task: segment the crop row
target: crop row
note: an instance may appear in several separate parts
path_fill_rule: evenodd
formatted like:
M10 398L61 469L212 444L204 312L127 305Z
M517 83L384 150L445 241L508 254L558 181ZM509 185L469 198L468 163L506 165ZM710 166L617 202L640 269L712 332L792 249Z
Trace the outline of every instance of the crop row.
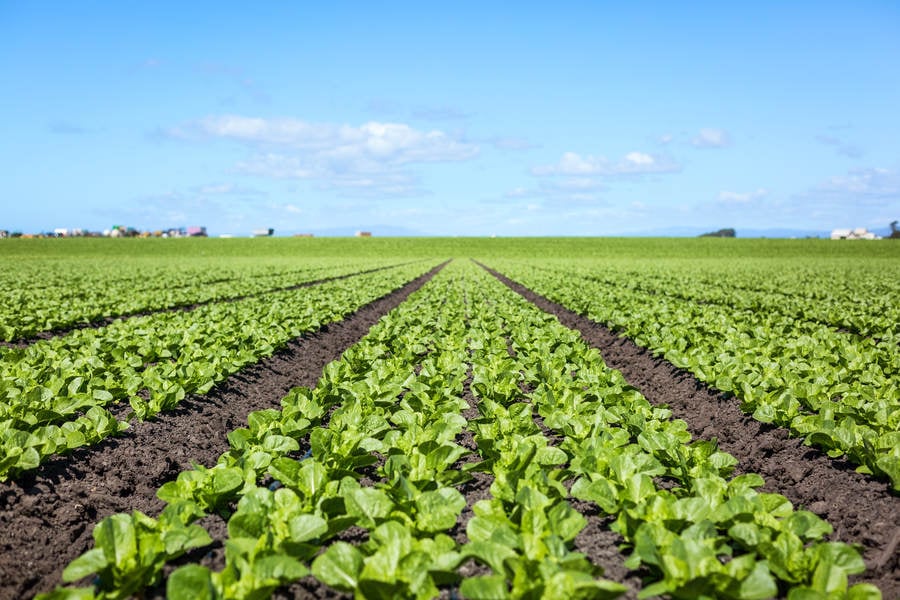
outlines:
M130 556L123 561L106 541L115 537L96 533L97 547L70 565L63 577L69 579L99 573L98 597L125 597L158 578L164 565L193 544L211 540L193 521L199 516L214 512L228 517L229 538L225 543L226 567L218 573L197 565L184 566L169 577L169 597L258 597L308 573L307 564L325 541L332 541L355 524L366 529L373 547L380 537L388 545L380 558L388 562L375 573L396 577L400 561L438 556L447 539L437 537L437 546L422 547L420 539L397 530L398 518L386 519L397 495L414 498L405 507L423 515L413 526L417 533L454 523L461 509L459 493L446 486L462 475L449 468L465 450L452 441L465 422L459 412L468 405L460 398L466 374L465 319L451 308L444 319L434 323L431 316L447 288L432 285L433 295L415 294L388 318L376 325L362 342L345 352L341 360L328 365L315 389L297 388L282 400L282 409L251 413L247 428L229 433L231 447L214 468L189 471L161 488L158 495L169 504L157 521L140 515L117 515L100 523L95 531L117 528L121 539L128 538ZM348 561L362 569L362 560L348 544L337 542L313 570L338 587L359 581L359 572L343 583L353 570L342 566ZM404 482L389 495L385 490L358 484L377 462ZM162 540L176 537L175 532L191 543L166 547ZM418 581L396 584L425 586L431 575L425 570ZM140 556L141 548L154 548L153 553ZM90 592L59 591L67 596ZM152 523L151 528L139 528L142 522Z
M643 595L668 594L674 597L821 598L847 591L847 575L864 569L858 553L846 544L820 541L832 528L810 512L796 511L784 497L755 491L763 482L758 475L729 476L736 461L707 441L692 442L683 422L670 420L669 411L651 406L574 333L470 264L452 264L380 322L339 361L329 364L315 389L297 388L282 400L282 409L252 413L247 427L228 434L231 449L212 467L187 471L158 491L167 506L156 520L140 513L113 515L94 529L95 547L66 567L67 582L96 575L92 588L60 588L43 598L123 598L159 581L167 564L182 564L167 577L167 595L172 598L261 598L310 574L319 582L362 598L433 598L441 588L456 588L465 598L605 598L622 594L623 586L600 578L601 570L572 546L588 520L571 506L573 498L595 503L602 513L611 515L631 554L626 566L646 569L648 580ZM199 519L227 518L224 567L217 569L195 561L213 542ZM463 524L464 497L457 488L475 472L491 474L490 497L471 505L473 516ZM477 400L479 416L468 421L462 416L467 388ZM852 598L878 598L878 590L861 584L848 591ZM474 560L481 574L463 580L460 570ZM469 434L478 448L474 455L459 442Z
M594 281L598 284L615 288L617 293L642 296L660 303L681 301L691 306L709 307L709 312L715 316L729 314L753 327L761 324L769 329L794 330L794 336L811 335L840 341L830 343L853 349L850 354L866 353L867 357L892 372L900 362L900 348L895 330L900 326L891 316L900 317L889 294L873 295L863 302L860 298L835 300L824 313L810 314L812 305L819 307L816 299L779 293L750 290L750 280L742 287L733 287L722 282L698 281L692 271L642 271L643 277L638 279L635 273L570 265L541 266L532 265L552 273L561 273ZM841 315L842 319L829 319L826 314ZM846 321L855 313L854 327ZM860 335L859 330L867 331L866 335Z
M568 458L559 479L571 482L570 495L596 503L602 512L616 517L613 527L630 545L632 553L625 565L632 568L645 567L654 574L642 595L667 595L684 598L709 597L766 597L785 594L792 597L842 592L847 570L863 570L862 561L848 545L818 542L832 527L808 511L796 511L782 495L755 492L764 480L754 473L731 477L736 459L716 449L715 441L692 440L683 421L671 419L670 411L652 406L616 372L607 368L598 352L587 347L581 337L515 295L506 314L496 311L506 321L511 357L496 352L494 372L521 373L526 396L544 426L561 438L558 446ZM517 393L500 390L500 402L513 400ZM868 587L861 587L852 593L876 593Z
M641 290L674 295L697 302L711 302L728 305L740 309L763 311L775 311L792 318L817 322L843 330L886 341L896 350L900 339L900 307L892 300L900 291L894 288L894 282L885 277L882 288L875 287L866 290L856 289L839 292L826 289L826 293L808 295L799 290L790 291L798 285L772 290L770 284L761 289L754 286L755 279L744 279L743 285L730 285L729 281L710 279L698 281L693 277L676 278L669 274L659 278L645 278L636 282ZM823 287L835 284L832 280L818 284ZM747 274L741 273L738 277L745 278Z
M362 271L391 266L388 261L370 261L361 266L359 261L320 261L299 269L280 267L217 270L198 273L193 270L153 269L136 276L116 278L116 271L107 271L104 278L94 277L75 282L69 281L51 289L11 284L0 296L0 340L13 341L43 332L92 322L106 318L259 294L320 279L349 275Z
M269 354L297 337L343 317L424 272L430 265L419 263L295 290L269 293L235 302L210 304L188 313L161 313L116 322L107 327L83 330L0 354L0 480L21 471L37 467L45 457L98 441L128 426L115 418L105 407L126 401L141 420L174 406L189 394L202 394L233 373Z
M846 273L833 266L817 270L792 268L786 263L770 263L729 264L726 270L720 262L713 267L679 263L649 264L627 261L622 265L604 264L600 266L590 261L562 262L548 268L590 278L618 288L651 294L670 296L695 302L721 304L742 310L773 311L795 319L811 321L885 342L885 347L897 353L900 340L900 308L894 300L900 289L891 274L864 269L861 273Z
M845 455L864 472L889 477L896 489L900 489L900 390L897 375L900 371L900 355L890 344L844 334L819 324L791 318L779 313L693 302L669 296L658 296L613 285L562 269L547 270L523 264L496 263L506 275L554 301L631 337L634 341L715 388L739 397L742 409L760 421L780 425L834 456Z

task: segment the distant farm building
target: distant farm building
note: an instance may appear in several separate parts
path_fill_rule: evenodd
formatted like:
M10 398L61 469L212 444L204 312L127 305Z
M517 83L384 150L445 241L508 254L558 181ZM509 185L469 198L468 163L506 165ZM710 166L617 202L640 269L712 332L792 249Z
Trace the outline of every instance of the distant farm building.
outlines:
M831 233L830 239L835 240L874 240L881 238L873 232L869 232L866 228L856 228L854 229L834 229Z
M80 237L85 235L84 229L79 228L55 228L52 235L55 237Z
M314 237L314 234L310 233L298 233L293 235L293 237L306 238L310 238Z
M368 231L357 231L355 234L356 237L366 237L364 238L372 237L372 233Z
M106 237L136 237L141 233L133 228L120 225L113 225L111 229L103 231L103 235Z
M262 228L252 230L252 237L270 237L274 235L274 228L270 228L266 229Z

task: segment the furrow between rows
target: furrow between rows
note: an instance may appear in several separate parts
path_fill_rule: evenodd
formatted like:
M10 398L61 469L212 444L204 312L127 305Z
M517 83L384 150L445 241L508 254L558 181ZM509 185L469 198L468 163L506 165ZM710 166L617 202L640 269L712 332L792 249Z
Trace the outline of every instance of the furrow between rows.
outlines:
M816 449L804 445L800 439L790 438L786 430L759 422L740 411L737 400L709 388L690 374L661 358L655 357L629 339L618 336L607 328L543 297L492 269L481 265L502 282L541 309L557 317L563 325L578 331L591 346L599 350L608 366L621 372L628 382L654 405L667 405L673 412L673 416L686 422L691 433L698 438L717 439L720 448L739 459L738 472L756 472L766 479L764 490L783 494L794 504L812 511L835 525L834 539L863 545L863 557L868 568L866 573L854 577L852 581L873 583L881 589L885 598L900 597L900 554L897 550L897 540L900 535L900 499L891 493L886 484L856 472L853 464L841 459L833 459Z
M341 321L327 325L290 343L285 349L235 374L206 395L187 398L175 409L146 422L133 424L129 430L94 447L80 448L70 455L49 460L37 470L0 485L0 599L18 599L49 590L58 583L64 566L91 546L91 525L101 519L116 512L138 510L152 515L163 506L154 494L160 485L194 464L213 465L221 453L229 448L225 433L244 425L249 412L278 406L279 400L293 387L315 385L325 365L339 357L344 350L363 337L370 327L433 277L446 262L391 293L365 306Z

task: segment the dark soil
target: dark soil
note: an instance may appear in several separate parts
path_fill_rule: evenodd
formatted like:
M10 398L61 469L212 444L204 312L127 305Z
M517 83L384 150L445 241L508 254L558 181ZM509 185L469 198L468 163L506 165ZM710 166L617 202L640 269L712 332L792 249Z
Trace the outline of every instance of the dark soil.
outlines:
M459 486L459 490L463 495L466 501L466 505L459 517L456 526L448 533L458 544L462 545L469 542L466 531L469 520L474 516L472 508L478 501L491 498L490 487L493 482L493 476L488 473L473 470L469 472L473 478ZM468 465L473 465L481 462L482 458L478 452L478 448L471 429L465 428L457 437L456 441L459 445L468 449L472 452L462 456L452 468L462 470ZM472 373L471 367L468 372L468 377L464 383L463 398L469 406L461 413L467 421L477 420L480 416L476 399L471 389ZM489 569L485 568L485 573L490 573Z
M624 566L626 557L618 548L625 541L608 527L613 520L600 514L596 505L578 500L570 500L571 505L588 519L588 523L575 539L574 549L584 554L590 562L602 569L604 578L624 584L628 589L621 598L625 600L635 600L642 587L641 573L631 571ZM491 498L490 487L493 482L493 476L479 471L471 471L473 478L459 487L465 498L467 504L450 534L461 546L469 541L466 532L467 523L474 515L472 508L479 500ZM481 458L477 453L477 445L470 430L466 429L457 437L457 443L472 450L473 454L462 457L456 467L461 468L462 464L480 462ZM471 369L464 387L463 397L470 406L462 414L468 421L478 419L480 415L477 406L477 400L471 390ZM464 577L491 574L490 568L470 559L460 567L460 574ZM544 425L542 417L534 412L535 422L547 438L551 445L556 445L562 438ZM453 594L456 590L442 590L441 598L456 598ZM523 394L527 395L533 392L528 386L520 385ZM514 355L510 345L507 349Z
M603 569L603 578L623 584L629 589L620 597L624 600L635 600L642 587L642 575L648 574L629 570L624 564L625 556L618 548L625 541L620 535L609 529L614 520L613 518L602 514L596 504L577 500L570 500L571 505L588 519L586 527L575 537L575 549L589 557L592 563Z
M92 546L91 529L98 520L113 513L137 510L154 515L164 506L154 495L158 487L195 463L211 466L228 447L226 432L245 425L248 412L279 406L279 401L293 386L314 386L324 366L361 338L374 323L437 272L438 268L346 318L295 341L274 356L241 371L205 396L187 398L177 409L148 422L136 423L123 435L65 457L56 458L14 482L0 483L0 599L27 598L58 585L63 566ZM741 413L735 399L708 389L693 377L602 327L499 276L505 283L569 327L579 330L587 341L602 352L607 365L618 370L653 403L670 405L676 417L685 419L695 437L718 438L721 448L739 458L739 472L758 472L767 479L766 490L782 493L797 505L819 513L836 527L833 538L862 544L869 571L854 580L878 584L886 598L900 598L900 566L898 562L900 499L890 494L885 484L856 473L846 461L834 460L788 436L784 430L762 424ZM623 540L609 529L609 520L588 502L572 501L573 506L588 518L588 525L575 539L575 548L604 570L604 577L627 585L626 598L636 598L644 573L627 570L618 547ZM218 570L224 563L225 519L213 514L201 521L216 541L210 546L196 550L178 562L197 562ZM490 497L491 476L474 470L472 479L459 487L468 504L451 534L458 543L466 543L465 528L476 500ZM308 577L274 593L277 598L350 598ZM487 574L488 568L469 560L460 571L465 576ZM469 420L479 418L476 402L468 387L464 393L470 407L462 414ZM477 450L471 432L463 432L456 441L471 450ZM462 458L455 469L480 460L476 452ZM146 598L162 598L165 582L148 592ZM343 538L355 544L365 539L349 529ZM442 589L442 597L456 598L458 589Z
M756 472L766 479L763 490L783 494L797 507L815 512L832 524L835 530L831 539L860 544L868 571L852 578L854 583L867 582L880 587L884 598L900 598L900 497L893 494L886 483L856 472L855 466L845 460L831 458L818 450L803 445L802 440L790 437L786 430L759 422L741 412L738 399L709 388L691 375L595 322L545 298L492 270L487 269L504 283L543 310L554 315L566 326L579 331L586 341L601 352L607 365L617 370L652 403L669 405L675 418L684 419L695 438L718 439L719 447L739 459L738 472Z
M188 397L175 409L147 422L133 423L129 430L94 447L78 449L70 455L51 459L35 471L24 474L15 481L0 483L0 599L20 599L51 590L60 583L64 566L92 546L91 528L97 521L112 514L137 510L155 516L164 505L155 495L158 488L194 463L212 466L228 447L226 433L245 424L247 415L254 410L279 407L279 402L293 386L314 386L326 364L339 358L343 351L364 336L372 325L430 279L443 264L395 291L359 309L343 321L322 327L318 332L297 339L271 357L242 370L203 396ZM213 526L214 531L225 529Z
M142 310L95 318L87 323L79 323L33 334L31 337L19 339L11 342L0 341L0 347L15 348L22 349L40 341L62 336L80 329L95 329L107 326L121 319L145 316L162 313L173 312L190 312L203 306L211 304L236 302L244 299L282 291L289 291L313 286L397 267L407 263L401 263L393 266L375 268L339 276L324 278L292 285L274 288L249 294L207 300L203 302L178 304L164 308L149 310Z

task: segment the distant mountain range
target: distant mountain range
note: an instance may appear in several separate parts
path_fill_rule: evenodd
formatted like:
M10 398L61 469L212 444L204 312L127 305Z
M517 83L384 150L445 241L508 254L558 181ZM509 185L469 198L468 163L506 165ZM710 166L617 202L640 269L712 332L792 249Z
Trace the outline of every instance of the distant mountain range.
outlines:
M316 229L293 232L276 231L277 236L289 236L295 233L310 233L317 237L353 237L357 231L369 231L376 237L435 237L435 234L425 232L420 230L390 225L372 225L370 226L352 226ZM829 238L832 230L789 228L745 229L736 228L736 238ZM673 227L605 235L599 237L696 237L707 232L716 231L718 227L701 227L680 226ZM891 233L889 227L869 229L881 237L888 237Z
M317 237L352 237L359 231L364 231L371 232L374 237L430 237L434 234L431 234L409 228L387 225L353 226L318 229L313 229L298 233L310 233ZM281 235L283 232L276 231L276 235Z
M743 238L830 238L831 230L787 228L749 229L736 228L736 238ZM633 237L695 237L707 232L716 231L717 227L704 228L692 227L673 227L635 232L623 233L622 236ZM884 237L889 236L891 232L889 227L869 229L878 235Z

